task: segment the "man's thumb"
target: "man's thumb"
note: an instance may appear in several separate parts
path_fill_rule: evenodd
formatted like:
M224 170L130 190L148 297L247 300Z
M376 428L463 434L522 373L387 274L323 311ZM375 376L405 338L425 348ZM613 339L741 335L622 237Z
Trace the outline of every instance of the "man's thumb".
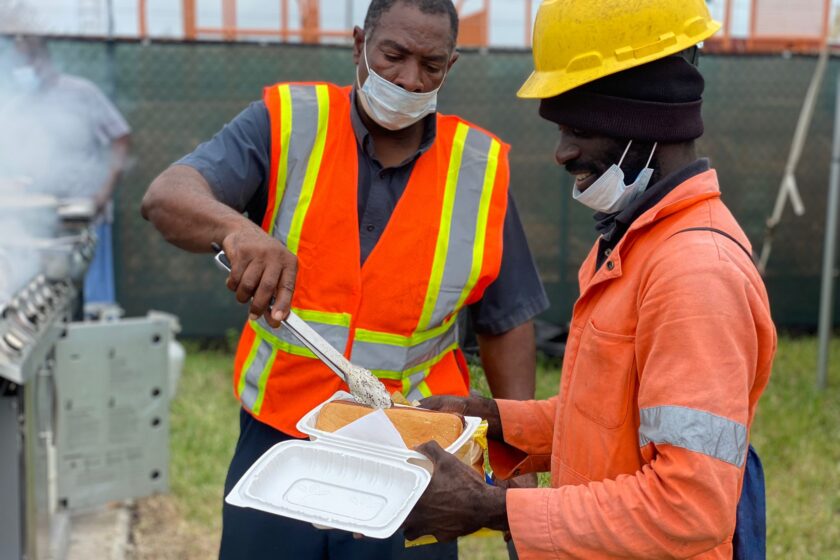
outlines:
M425 455L436 464L440 459L444 457L447 453L436 441L432 440L414 447L415 450Z

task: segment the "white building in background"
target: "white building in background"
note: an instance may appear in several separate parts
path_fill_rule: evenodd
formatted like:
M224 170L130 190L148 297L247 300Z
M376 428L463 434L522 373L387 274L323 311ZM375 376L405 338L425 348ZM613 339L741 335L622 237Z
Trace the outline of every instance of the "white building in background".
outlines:
M107 36L112 25L113 34L120 37L137 37L141 27L138 7L142 0L0 0L0 17L4 8L17 7L27 14L25 24L29 31L64 35ZM528 47L527 20L532 21L541 0L533 0L530 19L526 13L526 0L490 0L489 31L489 45L495 47ZM147 33L152 38L178 39L184 37L184 17L181 0L145 0ZM369 0L320 0L321 29L335 31L344 31L362 23ZM280 28L280 0L237 0L236 20L239 28ZM714 18L724 22L727 12L732 16L728 26L731 39L744 39L750 35L752 0L707 0ZM196 23L198 28L218 28L222 26L222 0L196 0ZM771 7L765 13L772 12L775 6L797 6L797 11L806 4L822 13L822 0L757 0L758 4ZM482 9L485 0L463 0L462 13L468 15ZM289 19L293 28L299 20L298 0L289 0ZM832 13L830 21L834 21L840 7L840 0L830 0ZM793 29L792 33L799 33L800 29ZM251 36L243 40L256 40ZM727 2L731 2L731 7L727 9Z

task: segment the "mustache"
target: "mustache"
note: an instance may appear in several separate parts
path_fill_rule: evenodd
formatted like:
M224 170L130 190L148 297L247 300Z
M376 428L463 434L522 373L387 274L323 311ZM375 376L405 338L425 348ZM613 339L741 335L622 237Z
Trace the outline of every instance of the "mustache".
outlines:
M564 166L567 172L572 175L577 175L585 173L590 173L594 175L598 175L602 172L593 164L587 164L574 162L568 164Z

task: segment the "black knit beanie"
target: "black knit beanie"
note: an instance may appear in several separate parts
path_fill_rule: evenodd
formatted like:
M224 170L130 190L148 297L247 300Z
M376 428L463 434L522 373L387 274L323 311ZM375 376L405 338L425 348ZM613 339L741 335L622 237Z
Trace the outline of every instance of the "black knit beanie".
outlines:
M682 57L670 56L604 77L554 97L541 100L539 113L543 118L568 127L611 137L653 142L672 143L692 140L701 136L704 130L701 111L704 80L698 69Z

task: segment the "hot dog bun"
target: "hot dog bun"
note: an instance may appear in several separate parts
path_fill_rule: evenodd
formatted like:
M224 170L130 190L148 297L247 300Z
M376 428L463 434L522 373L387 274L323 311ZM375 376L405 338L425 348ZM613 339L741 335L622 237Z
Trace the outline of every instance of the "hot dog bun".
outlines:
M435 440L441 447L446 448L457 440L464 428L464 418L459 414L427 410L418 408L395 406L384 411L397 429L408 448L413 448L428 441ZM316 421L315 428L328 432L333 432L358 419L372 412L371 408L351 401L338 400L330 402L323 406Z

